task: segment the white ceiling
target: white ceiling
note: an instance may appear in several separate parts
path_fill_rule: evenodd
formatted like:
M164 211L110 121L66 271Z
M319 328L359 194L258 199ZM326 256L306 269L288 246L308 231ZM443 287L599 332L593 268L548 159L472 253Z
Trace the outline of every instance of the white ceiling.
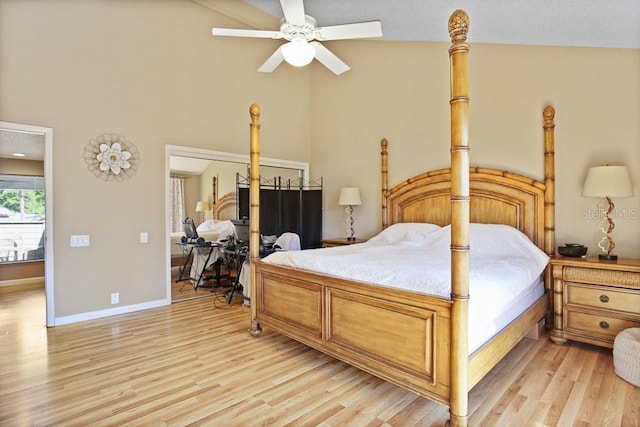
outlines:
M454 9L464 9L470 17L469 43L486 43L621 48L640 48L640 0L437 0L304 0L305 12L316 19L319 26L324 26L374 20L381 20L385 40L422 41L448 41L447 22ZM283 16L279 0L243 0L248 3L278 18ZM273 30L278 28L259 28Z
M172 173L188 175L199 175L211 164L211 160L189 157L173 156L173 154L170 158L170 170Z
M44 160L45 138L43 134L38 134L2 129L0 129L0 158L4 158L28 160ZM22 153L25 157L16 157L13 153Z

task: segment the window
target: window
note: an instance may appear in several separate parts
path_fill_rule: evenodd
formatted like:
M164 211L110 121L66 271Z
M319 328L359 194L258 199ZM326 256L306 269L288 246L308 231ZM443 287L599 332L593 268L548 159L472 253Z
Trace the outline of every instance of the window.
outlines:
M171 232L178 232L182 231L182 221L185 216L184 197L184 177L176 176L170 176L170 197L171 209L170 214Z
M15 262L39 260L44 259L44 244L45 206L44 177L35 176L7 175L0 174L0 262Z

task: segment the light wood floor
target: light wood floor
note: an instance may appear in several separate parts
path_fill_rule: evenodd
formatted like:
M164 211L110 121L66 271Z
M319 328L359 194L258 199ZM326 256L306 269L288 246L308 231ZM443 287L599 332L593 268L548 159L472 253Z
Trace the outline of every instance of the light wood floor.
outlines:
M194 289L194 281L189 279L178 281L178 279L180 268L172 268L171 272L172 276L172 295L171 293L172 302L179 302L192 299L211 297L215 297L220 299L220 295L230 290L231 287L228 276L221 277L220 287L215 280L208 280L204 282L204 286L200 286Z
M226 309L215 307L213 298L195 299L156 309L46 329L43 290L30 291L0 294L0 425L18 426L167 425L256 426L260 425L385 426L442 425L448 417L448 409L369 375L266 329L260 338L253 338L246 331L249 325L249 309L238 304ZM525 339L473 389L470 395L471 426L637 426L640 415L640 390L614 375L610 350L574 343L558 347L545 337L537 341Z

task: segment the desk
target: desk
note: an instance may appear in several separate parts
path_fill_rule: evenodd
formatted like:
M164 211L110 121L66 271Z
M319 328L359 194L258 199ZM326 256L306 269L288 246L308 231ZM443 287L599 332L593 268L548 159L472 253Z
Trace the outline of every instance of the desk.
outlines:
M223 245L217 242L208 242L204 245L199 245L196 243L188 243L176 242L181 247L185 256L184 264L182 265L177 282L189 280L193 281L194 290L203 285L203 282L206 280L205 273L210 261L212 261L212 256L214 263L217 259L217 255ZM220 269L219 264L214 264L215 270L215 275L219 285L220 279ZM184 275L188 265L192 265L188 275Z

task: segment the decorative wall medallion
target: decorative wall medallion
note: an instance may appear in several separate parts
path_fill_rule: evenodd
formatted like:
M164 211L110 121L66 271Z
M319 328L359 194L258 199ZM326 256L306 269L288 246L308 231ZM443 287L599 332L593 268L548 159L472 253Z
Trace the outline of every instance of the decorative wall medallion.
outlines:
M136 173L140 160L139 152L136 146L124 137L113 133L105 133L96 138L91 140L84 150L84 157L90 171L97 177L107 181L115 181L119 182L131 177Z

